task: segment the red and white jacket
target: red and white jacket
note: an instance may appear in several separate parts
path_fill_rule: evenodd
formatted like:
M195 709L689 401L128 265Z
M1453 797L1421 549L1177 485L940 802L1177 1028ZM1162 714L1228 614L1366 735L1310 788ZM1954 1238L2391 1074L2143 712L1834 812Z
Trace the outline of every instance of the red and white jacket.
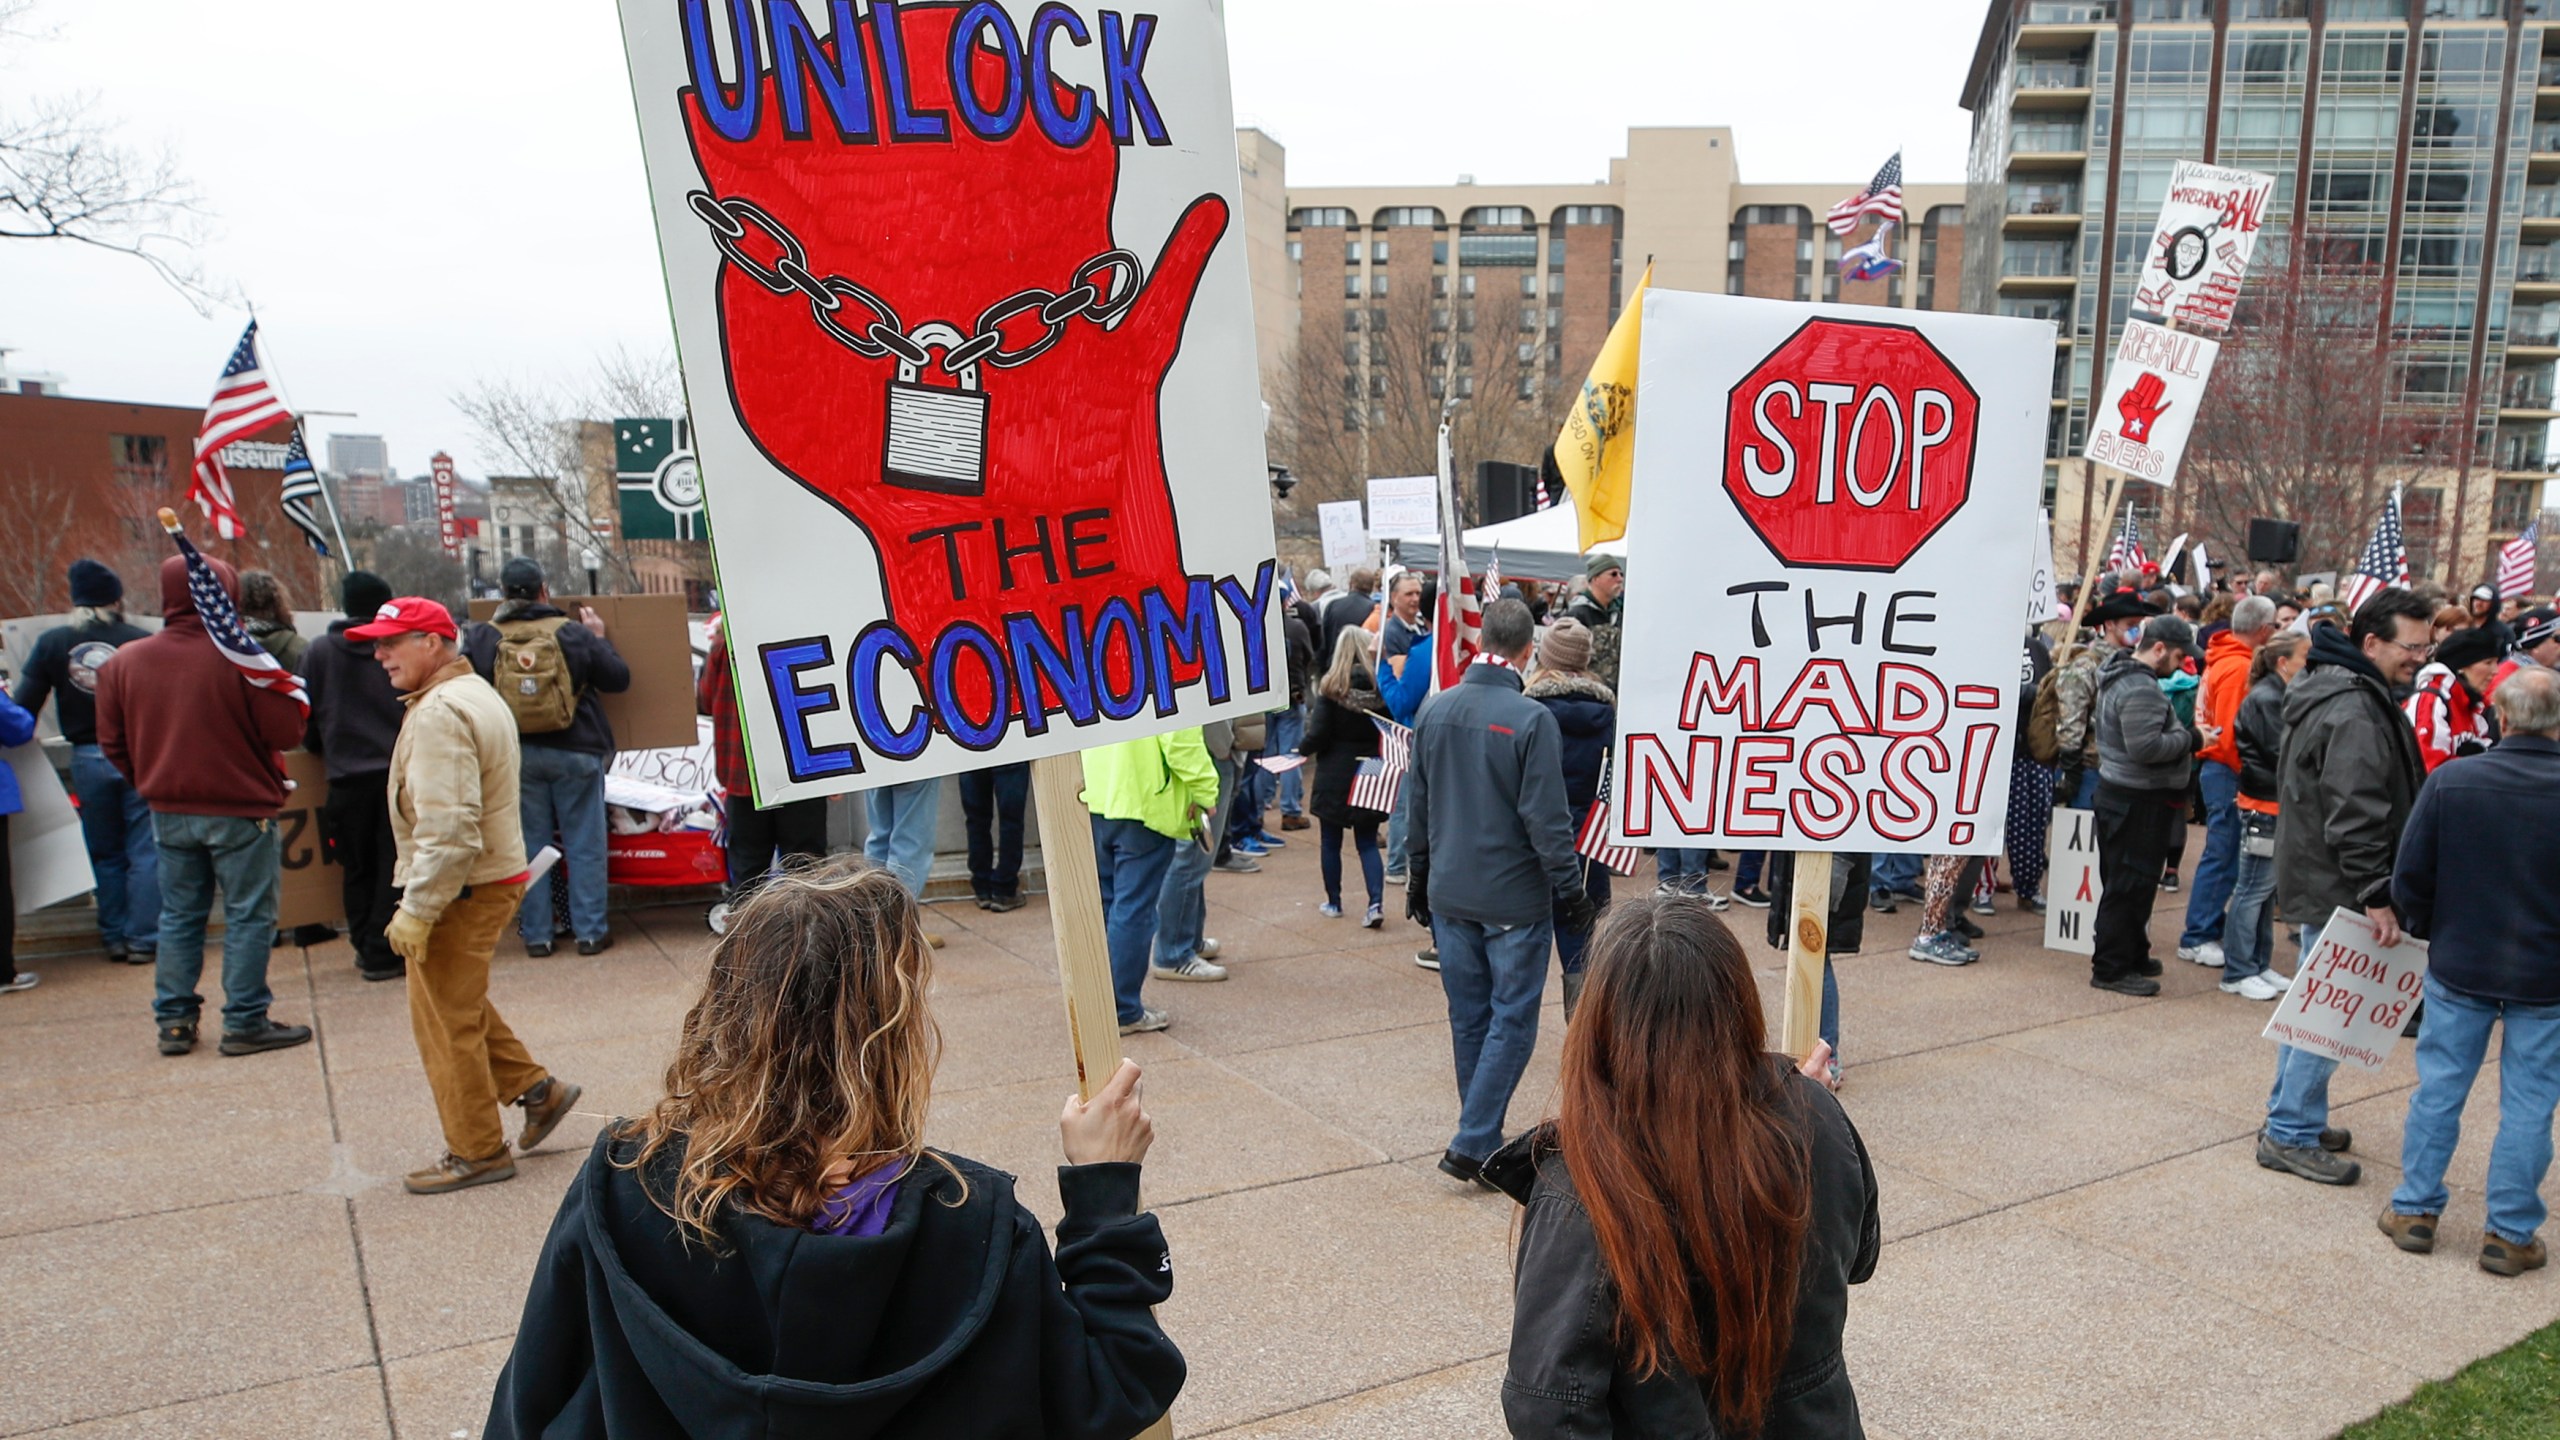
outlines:
M2431 773L2450 758L2487 749L2493 742L2486 701L2472 693L2446 665L2430 663L2418 674L2415 693L2404 703L2404 710L2415 729L2425 769Z

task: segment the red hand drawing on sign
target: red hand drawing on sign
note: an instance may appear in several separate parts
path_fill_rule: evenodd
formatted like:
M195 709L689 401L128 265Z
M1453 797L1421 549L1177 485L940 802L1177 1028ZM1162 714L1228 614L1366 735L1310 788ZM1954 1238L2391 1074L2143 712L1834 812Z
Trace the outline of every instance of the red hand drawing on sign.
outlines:
M2152 427L2162 413L2174 403L2165 397L2165 383L2158 373L2145 371L2118 401L2122 437L2130 442L2148 444Z
M971 620L1001 639L1006 615L1030 612L1049 622L1073 606L1089 620L1106 601L1160 587L1178 612L1188 586L1162 449L1159 399L1203 271L1229 224L1224 200L1204 193L1184 211L1150 264L1113 235L1121 144L1163 141L1140 75L1126 66L1107 97L1051 79L1043 55L1085 43L1081 20L1061 37L1034 26L1029 47L996 45L992 28L953 40L957 7L873 4L843 66L840 37L765 41L786 54L768 66L751 34L752 90L687 91L684 110L706 191L689 202L725 254L718 294L731 404L767 458L864 528L878 557L891 618L922 648L949 625ZM1121 109L1133 80L1147 108L1133 137ZM953 57L965 54L973 94L954 95ZM1010 108L1012 128L990 139L985 114ZM1069 120L1082 124L1075 144L1052 138ZM793 76L796 100L775 85L777 69Z

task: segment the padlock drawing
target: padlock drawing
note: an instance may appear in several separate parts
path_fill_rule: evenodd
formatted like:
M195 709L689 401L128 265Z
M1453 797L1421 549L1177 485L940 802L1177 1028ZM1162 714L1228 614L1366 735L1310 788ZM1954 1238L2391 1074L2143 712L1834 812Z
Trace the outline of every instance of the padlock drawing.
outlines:
M888 385L882 480L890 485L956 495L981 496L985 488L987 397L979 388L979 369L973 363L957 373L958 389L945 389L920 384L918 365L901 357L897 376ZM911 338L926 343L943 338L927 332L949 331L948 344L963 339L954 328L937 324L918 327Z

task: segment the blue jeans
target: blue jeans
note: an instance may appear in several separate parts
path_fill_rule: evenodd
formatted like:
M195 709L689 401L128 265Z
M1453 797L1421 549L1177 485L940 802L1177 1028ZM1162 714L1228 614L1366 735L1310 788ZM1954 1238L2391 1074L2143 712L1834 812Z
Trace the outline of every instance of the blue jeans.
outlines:
M556 836L566 870L571 930L579 941L601 941L608 933L607 833L603 783L604 757L554 746L528 744L521 747L520 784L522 830L529 857ZM556 876L547 874L527 888L518 913L518 929L526 945L549 944L555 937L551 887Z
M85 844L97 888L97 903L102 940L109 949L120 947L146 954L157 947L161 901L152 817L147 803L95 745L73 746L70 771L79 802Z
M1409 859L1407 837L1411 777L1409 772L1400 780L1395 803L1389 815L1384 865L1389 876L1401 877L1407 875Z
M1708 888L1709 862L1712 851L1707 849L1682 849L1665 847L1656 850L1658 886L1677 888L1691 894L1705 894Z
M1761 884L1767 851L1747 851L1740 854L1736 862L1734 886L1738 889L1754 888Z
M280 859L274 822L226 816L153 813L162 897L153 1010L159 1023L195 1022L204 1003L196 988L202 972L208 923L217 884L224 899L226 928L223 945L224 1029L231 1033L257 1029L269 1011L268 964L274 937L280 879Z
M2226 931L2225 907L2233 892L2239 846L2238 773L2229 767L2210 760L2198 763L2197 775L2207 816L2205 845L2196 863L2180 945L2188 948L2223 939Z
M1433 925L1450 1019L1461 1123L1448 1149L1465 1158L1481 1162L1499 1148L1508 1105L1534 1049L1552 929L1550 918L1504 928L1440 915Z
M1870 894L1898 893L1907 896L1920 896L1925 857L1914 854L1880 854L1873 857L1870 880Z
M1825 955L1818 1032L1821 1038L1831 1045L1836 1061L1839 1054L1839 1016L1840 1004L1835 970L1831 956Z
M2289 1045L2280 1047L2275 1081L2269 1097L2265 1134L2276 1144L2291 1148L2315 1148L2329 1115L2329 1083L2339 1062ZM2319 931L2305 925L2299 929L2301 960L2305 960Z
M2425 1019L2416 1041L2415 1058L2419 1077L2404 1127L2401 1181L2391 1197L2391 1209L2403 1214L2443 1215L2449 1197L2442 1176L2459 1140L2462 1112L2485 1055L2492 1021L2503 1021L2500 1076L2500 1116L2486 1176L2487 1230L2515 1244L2531 1244L2548 1211L2538 1191L2553 1158L2553 1114L2560 1105L2560 1005L2530 1006L2473 998L2448 989L2430 975L2424 986Z
M1164 836L1135 821L1093 816L1091 822L1100 893L1103 906L1118 1021L1127 1025L1142 1016L1141 990L1148 973L1149 950L1157 929L1159 905L1168 868L1178 848L1196 853L1199 847Z
M1205 883L1216 857L1185 840L1177 842L1161 881L1156 914L1154 950L1156 964L1171 967L1196 956L1205 935ZM1233 761L1212 760L1219 784L1216 803L1225 803L1234 789Z
M2100 771L2096 765L2090 765L2083 772L2072 803L2072 808L2094 809L2097 786L2100 779Z
M1554 941L1560 968L1567 975L1584 972L1589 943L1598 923L1596 918L1589 928L1577 931L1567 928L1558 917L1553 916ZM1584 857L1580 861L1586 894L1595 908L1604 910L1610 901L1613 872L1596 861Z
M2267 970L2272 962L2274 875L2273 857L2242 853L2238 856L2236 876L2221 937L2225 956L2223 979L2231 984Z
M920 901L931 870L941 797L941 780L933 779L894 784L863 792L867 827L863 853L872 864L890 870L911 895Z
M1376 823L1364 820L1347 827L1331 820L1319 819L1318 850L1320 874L1328 902L1338 909L1342 903L1342 876L1341 848L1346 831L1353 842L1369 905L1383 905L1383 870Z
M1303 741L1305 716L1303 707L1295 706L1273 712L1269 721L1267 753L1275 758L1294 755ZM1304 814L1304 767L1299 767L1277 777L1277 800L1284 817Z

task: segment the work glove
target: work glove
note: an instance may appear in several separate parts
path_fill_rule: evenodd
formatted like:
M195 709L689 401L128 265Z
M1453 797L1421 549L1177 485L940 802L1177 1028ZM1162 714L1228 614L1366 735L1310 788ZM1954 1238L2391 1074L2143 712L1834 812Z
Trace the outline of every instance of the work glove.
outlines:
M2082 767L2072 766L2058 770L2053 788L2053 800L2056 805L2071 806L2076 800L2084 772Z
M1407 892L1405 914L1410 921L1426 929L1432 927L1433 919L1428 898L1428 872L1409 860L1407 874Z
M385 939L394 952L410 963L424 963L433 924L404 909L397 909L385 929Z
M1588 932L1596 920L1597 908L1586 890L1578 887L1571 894L1557 897L1555 901L1557 923L1561 929L1577 933Z

